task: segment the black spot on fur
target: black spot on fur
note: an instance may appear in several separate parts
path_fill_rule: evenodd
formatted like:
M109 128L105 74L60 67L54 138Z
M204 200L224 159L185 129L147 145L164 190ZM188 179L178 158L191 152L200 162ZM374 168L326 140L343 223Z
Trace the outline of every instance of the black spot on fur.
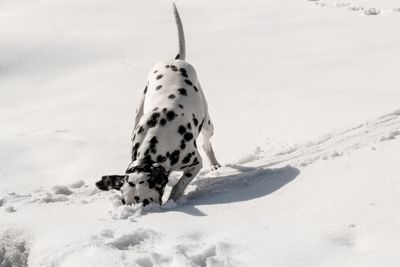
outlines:
M199 163L198 159L197 158L196 156L193 161L192 165L198 165Z
M189 165L182 166L182 168L189 168L197 165L200 164L200 163L197 158L198 157L194 157L193 162Z
M211 123L210 119L209 121L208 119L208 125L212 124Z
M184 134L184 137L185 141L189 141L193 139L193 137L194 137L192 133L188 132Z
M156 148L156 144L158 143L157 137L155 136L154 135L150 141L149 140L150 145L149 148L151 153L155 154L157 152Z
M171 94L167 97L170 99L173 99L177 97L173 94Z
M156 112L154 112L151 117L151 118L156 119L157 119L161 116L160 113Z
M159 70L155 70L154 73L157 73L158 71Z
M166 64L165 68L169 68L171 66L167 65Z
M180 55L178 53L175 58L175 59L179 59L180 57Z
M182 139L180 145L180 149L182 150L186 148L186 144L184 139Z
M185 134L186 130L186 128L182 125L180 125L178 129L178 133L182 135Z
M133 145L133 149L137 150L139 148L140 144L139 142L136 142L134 146Z
M189 163L190 159L191 159L192 155L190 152L189 155L188 153L182 161L183 164L185 164Z
M158 109L158 107L156 107L152 109L154 110L152 111L157 111Z
M140 134L144 131L144 128L141 126L140 126L137 133Z
M131 181L128 182L129 186L134 187L135 187L135 183Z
M171 70L175 71L176 73L178 70L178 69L175 65L171 65Z
M198 131L200 133L202 129L204 122L204 118L199 126Z
M151 156L152 155L148 155L143 158L143 162L152 162L153 160Z
M193 122L196 128L198 125L198 121L196 117L195 118L195 114L191 114L193 115Z
M194 90L197 92L198 92L198 88L195 86L193 86Z
M137 204L138 202L139 204L140 198L138 196L135 196L134 198Z
M160 121L160 125L163 126L166 124L167 120L164 118L163 117Z
M157 120L153 118L149 119L147 122L147 126L150 128L155 127L157 123Z
M145 181L140 181L139 184L143 184L144 182Z
M174 164L178 163L180 155L180 151L178 150L176 150L172 152L169 159L170 159L171 166L172 165L176 165Z
M173 111L168 111L166 114L167 119L170 121L171 121L178 115Z
M180 94L186 96L187 94L187 92L185 88L179 88L178 90Z
M179 70L182 76L186 78L188 78L188 77L186 69L182 68L179 69Z
M166 155L167 158L170 158L170 152L167 152Z
M156 126L158 121L157 119L160 117L160 113L156 112L152 114L151 118L147 121L147 125L151 128Z
M192 177L192 174L190 173L185 173L185 176L188 177Z
M146 86L144 90L144 94L146 94L148 89L148 86Z
M162 163L166 161L167 160L165 156L161 155L158 155L156 159L156 160L158 163Z
M195 139L194 142L194 147L197 148L197 144Z
M191 86L193 85L191 81L188 79L183 80L185 81L185 83Z
M160 74L158 75L157 75L156 79L158 80L162 78L163 76L164 75Z
M151 203L149 201L148 199L144 199L143 202L143 206L145 206Z
M155 182L150 179L147 180L147 181L149 185L149 189L154 189L155 185L156 185Z
M167 111L167 108L163 108L162 111L164 113L168 112Z
M154 145L152 144L157 144L158 142L156 135L155 137L154 135L150 141L150 144Z
M188 130L189 129L193 129L192 128L190 121L187 125Z
M182 109L184 109L184 106L180 104L177 106L180 107Z
M162 87L162 85L158 85L156 88L156 90L160 90Z
M137 156L137 151L140 145L139 141L138 143L137 141L134 146L132 148L132 160L136 160Z

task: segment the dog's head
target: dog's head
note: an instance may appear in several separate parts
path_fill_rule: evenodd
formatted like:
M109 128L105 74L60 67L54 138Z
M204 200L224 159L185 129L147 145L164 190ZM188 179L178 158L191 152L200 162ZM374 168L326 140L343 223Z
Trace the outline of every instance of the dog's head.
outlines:
M101 180L95 184L98 189L107 191L111 189L121 190L122 196L122 203L128 205L137 203L141 203L145 206L153 202L156 203L161 204L161 200L164 192L165 187L168 181L168 173L162 166L157 163L145 164L133 167L129 167L125 175L111 175L103 176Z

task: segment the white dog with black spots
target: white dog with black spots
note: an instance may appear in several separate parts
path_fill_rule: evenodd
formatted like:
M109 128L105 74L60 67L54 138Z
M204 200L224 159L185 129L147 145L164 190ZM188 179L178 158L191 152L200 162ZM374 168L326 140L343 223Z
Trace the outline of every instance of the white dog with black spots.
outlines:
M169 199L177 200L183 193L188 184L193 180L203 166L202 159L197 148L196 140L201 132L203 139L203 148L213 171L221 166L216 159L210 140L213 134L214 128L209 115L207 102L193 66L185 61L185 42L183 29L179 14L174 3L174 14L178 30L179 42L179 53L174 60L158 63L152 68L148 76L148 81L137 109L132 138L132 158L125 175L106 175L96 185L99 189L104 190L116 189L121 191L123 204L129 205L141 202L144 206L152 202L161 204L165 186L168 182L168 175L174 171L184 171L177 184L173 186Z

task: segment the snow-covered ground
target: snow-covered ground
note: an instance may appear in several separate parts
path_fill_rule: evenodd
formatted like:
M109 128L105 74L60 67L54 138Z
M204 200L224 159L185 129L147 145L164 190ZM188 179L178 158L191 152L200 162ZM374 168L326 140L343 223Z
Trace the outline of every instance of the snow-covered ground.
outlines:
M134 113L145 84L147 72L155 62L174 57L177 51L177 36L170 2L159 1L61 0L2 0L0 4L0 237L0 266L317 266L400 266L400 166L399 162L400 140L400 3L394 0L304 1L275 0L251 1L177 1L186 35L188 61L194 65L206 94L216 129L212 140L217 157L224 167L212 173L206 165L179 202L145 208L121 206L118 192L100 192L93 185L102 175L122 173L129 163L130 137Z

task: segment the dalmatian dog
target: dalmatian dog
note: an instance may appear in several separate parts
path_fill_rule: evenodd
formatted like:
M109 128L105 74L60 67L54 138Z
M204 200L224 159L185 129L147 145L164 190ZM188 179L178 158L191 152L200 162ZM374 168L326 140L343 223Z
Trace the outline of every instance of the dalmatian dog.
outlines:
M151 203L162 204L162 197L171 172L178 171L183 172L178 182L173 186L169 199L176 200L182 195L186 187L195 177L203 166L202 159L197 148L196 140L201 132L203 139L203 148L213 171L221 166L216 159L210 142L214 129L208 110L208 106L194 67L185 60L185 41L182 23L178 12L174 3L173 7L175 19L178 28L179 46L179 53L174 60L158 63L149 72L147 85L144 90L136 114L132 136L132 146L131 161L124 175L111 175L103 176L101 180L96 183L97 188L104 190L116 189L122 192L122 203L128 205L140 203L144 206Z

